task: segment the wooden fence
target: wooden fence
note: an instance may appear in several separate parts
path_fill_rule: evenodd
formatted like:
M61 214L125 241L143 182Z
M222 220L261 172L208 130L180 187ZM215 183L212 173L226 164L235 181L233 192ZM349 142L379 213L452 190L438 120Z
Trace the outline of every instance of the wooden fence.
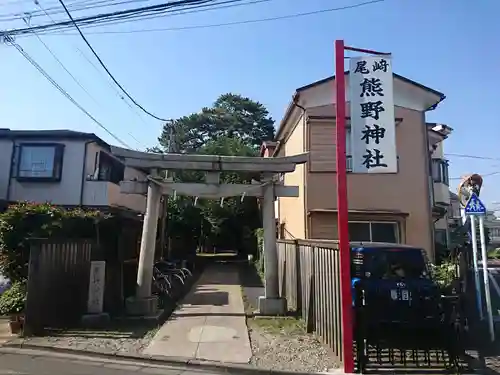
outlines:
M60 242L48 240L37 240L32 243L30 251L29 271L27 289L27 297L25 313L25 331L30 334L36 334L43 333L43 328L61 328L70 326L78 322L81 316L86 312L87 306L89 279L93 246L91 242L82 241Z
M277 240L279 274L279 283L280 295L287 298L289 310L296 311L305 321L308 332L313 332L326 344L330 347L339 361L343 360L342 345L341 309L340 262L338 243L331 241L297 240Z

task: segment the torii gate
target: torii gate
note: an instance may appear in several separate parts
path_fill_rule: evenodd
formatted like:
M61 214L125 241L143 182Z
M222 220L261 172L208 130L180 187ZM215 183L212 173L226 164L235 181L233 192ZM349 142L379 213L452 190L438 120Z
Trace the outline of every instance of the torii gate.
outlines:
M308 153L291 156L273 158L183 154L161 154L141 152L112 146L113 154L123 159L126 166L149 171L146 181L124 181L120 183L122 194L147 194L147 205L144 219L138 271L136 297L127 302L127 308L130 314L139 315L150 315L156 311L157 301L151 293L157 227L161 195L185 195L203 198L220 199L237 196L250 196L263 198L262 210L263 214L265 274L265 295L259 298L259 313L266 315L283 315L286 311L286 300L279 297L278 276L278 263L276 243L275 209L274 202L276 197L299 197L299 186L285 186L276 175L295 171L296 165L307 163ZM205 183L178 183L159 177L158 170L205 170ZM249 184L222 184L219 179L221 171L244 172L259 172L262 178L260 182L253 181Z

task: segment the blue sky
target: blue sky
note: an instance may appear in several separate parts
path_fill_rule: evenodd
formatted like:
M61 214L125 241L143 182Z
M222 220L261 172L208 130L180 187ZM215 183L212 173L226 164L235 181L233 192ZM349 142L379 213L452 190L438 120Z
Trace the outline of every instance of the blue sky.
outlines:
M451 178L473 171L482 174L500 172L500 156L497 144L500 134L497 114L500 78L494 73L500 63L500 52L498 48L500 0L390 0L358 8L270 22L150 33L93 34L99 32L206 25L264 18L356 4L365 0L272 0L251 5L83 30L94 48L125 88L144 106L161 117L172 118L191 113L211 104L219 94L227 92L241 93L265 104L275 119L280 120L295 88L333 74L333 41L342 37L348 45L393 53L395 72L445 93L448 98L437 110L429 114L428 120L447 124L455 130L446 142L446 153L464 154L499 159L494 161L450 156ZM141 148L155 144L161 128L161 123L130 109L110 86L108 80L82 57L81 52L95 62L81 39L74 32L70 35L41 36L44 41L91 95L87 95L58 64L34 36L18 38L17 42L67 91L110 130L133 147ZM41 129L66 128L95 133L111 143L117 143L70 103L11 46L1 45L0 105L1 127ZM2 0L0 4L0 15L37 9L30 0ZM500 195L494 187L500 180L500 174L485 177L484 199L488 202L500 201ZM25 26L22 21L0 22L2 29ZM57 5L57 0L38 0L46 8ZM48 19L36 18L31 23L47 23Z

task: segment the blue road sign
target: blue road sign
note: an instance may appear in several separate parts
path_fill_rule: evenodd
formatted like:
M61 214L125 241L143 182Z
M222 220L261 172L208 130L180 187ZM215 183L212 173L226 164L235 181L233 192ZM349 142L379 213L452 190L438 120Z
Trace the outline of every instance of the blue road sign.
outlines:
M485 215L486 213L486 207L475 193L472 193L472 194L465 207L465 214L470 215Z

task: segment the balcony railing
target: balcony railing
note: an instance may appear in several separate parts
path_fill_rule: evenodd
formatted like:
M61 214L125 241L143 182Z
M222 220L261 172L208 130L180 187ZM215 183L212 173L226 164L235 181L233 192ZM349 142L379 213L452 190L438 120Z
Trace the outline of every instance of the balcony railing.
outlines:
M145 213L146 201L146 197L134 194L122 194L120 191L120 186L116 184L106 181L88 180L84 182L83 199L83 204L87 206L98 206L119 207L124 208L141 213Z

